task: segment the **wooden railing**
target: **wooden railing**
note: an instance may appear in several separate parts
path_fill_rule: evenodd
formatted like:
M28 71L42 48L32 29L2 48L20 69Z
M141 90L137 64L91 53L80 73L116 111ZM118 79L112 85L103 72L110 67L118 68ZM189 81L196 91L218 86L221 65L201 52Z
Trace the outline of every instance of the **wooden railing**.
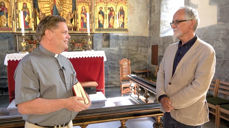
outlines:
M157 128L158 128L162 127L162 123L160 121L160 117L164 114L160 111L159 104L152 103L150 104L139 104L123 106L109 107L93 109L89 109L84 111L82 111L77 115L73 121L74 126L79 126L82 128L86 128L89 124L105 122L114 121L120 120L121 124L121 128L126 128L125 122L129 119L139 118L144 117L153 117L157 120L156 121L152 127ZM23 128L24 126L24 121L20 115L18 116L9 116L2 118L0 118L0 128Z
M138 99L140 99L139 96L140 96L141 88L144 90L144 95L143 93L144 98L144 102L147 103L149 103L149 100L150 94L156 95L156 84L155 82L144 79L135 75L131 75L133 74L129 75L130 81L134 83L135 83L135 87L133 87L137 90L133 92L137 92ZM156 102L156 101L157 100L153 101Z

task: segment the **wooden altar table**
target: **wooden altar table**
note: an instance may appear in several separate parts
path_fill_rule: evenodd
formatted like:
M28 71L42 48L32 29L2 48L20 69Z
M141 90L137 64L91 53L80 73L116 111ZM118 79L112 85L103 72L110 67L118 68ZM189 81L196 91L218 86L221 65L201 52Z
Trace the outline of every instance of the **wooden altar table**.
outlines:
M77 75L77 79L81 82L90 81L96 81L98 84L97 88L96 86L96 91L100 91L104 93L105 93L105 89L104 62L106 59L105 52L103 51L78 51L76 52L66 52L60 53L63 55L68 58L71 62L73 66L76 71ZM9 98L11 102L13 100L15 96L15 91L14 93L15 88L14 73L17 66L19 62L27 53L11 53L13 54L8 54L5 56L4 65L8 66L7 67L8 77L8 86Z

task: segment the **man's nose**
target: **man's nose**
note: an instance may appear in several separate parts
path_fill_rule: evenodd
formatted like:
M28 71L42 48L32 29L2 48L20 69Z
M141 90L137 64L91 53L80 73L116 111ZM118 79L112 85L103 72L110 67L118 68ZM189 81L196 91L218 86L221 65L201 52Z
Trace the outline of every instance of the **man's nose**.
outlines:
M173 22L173 24L171 24L171 28L173 29L177 27L176 26Z
M71 37L69 33L68 32L67 38L70 39Z

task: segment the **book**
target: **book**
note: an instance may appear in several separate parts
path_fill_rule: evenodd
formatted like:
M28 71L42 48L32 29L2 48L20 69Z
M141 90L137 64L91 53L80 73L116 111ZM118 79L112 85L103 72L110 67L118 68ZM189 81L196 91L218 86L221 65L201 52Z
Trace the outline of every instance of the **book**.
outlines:
M73 85L72 89L75 96L80 97L84 98L82 99L84 100L79 101L84 104L88 104L89 102L89 100L85 91L79 81L78 83L77 83L74 85Z

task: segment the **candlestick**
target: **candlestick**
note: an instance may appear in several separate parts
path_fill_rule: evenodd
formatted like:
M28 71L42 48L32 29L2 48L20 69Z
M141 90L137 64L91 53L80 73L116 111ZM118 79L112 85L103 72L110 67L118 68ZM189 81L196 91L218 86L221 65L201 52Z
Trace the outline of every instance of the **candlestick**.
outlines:
M25 33L24 26L24 22L23 11L20 11L20 20L21 28L22 36L24 36L24 31Z
M119 18L117 14L117 23L118 29L120 27L119 22Z
M87 32L89 36L90 34L90 26L89 17L89 13L85 13L87 14Z

